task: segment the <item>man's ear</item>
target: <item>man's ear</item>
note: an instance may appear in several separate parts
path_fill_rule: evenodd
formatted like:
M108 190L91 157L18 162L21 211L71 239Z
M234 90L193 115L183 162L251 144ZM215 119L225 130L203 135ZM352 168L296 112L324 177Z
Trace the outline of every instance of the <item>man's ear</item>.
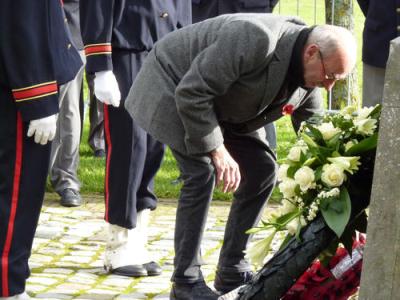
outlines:
M319 50L319 46L316 44L307 44L304 51L304 59L306 62L311 58L316 55Z

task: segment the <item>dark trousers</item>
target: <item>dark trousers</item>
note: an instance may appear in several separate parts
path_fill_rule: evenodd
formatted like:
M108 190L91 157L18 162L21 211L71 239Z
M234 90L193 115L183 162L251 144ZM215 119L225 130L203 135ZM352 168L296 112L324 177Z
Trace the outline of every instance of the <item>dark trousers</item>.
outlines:
M105 194L106 208L105 218L107 222L130 229L136 227L137 212L147 208L156 209L157 199L153 191L154 178L161 164L164 152L164 145L155 140L136 124L124 107L124 101L135 78L147 54L146 52L135 53L115 50L112 55L113 71L116 77L121 93L121 103L119 107L115 107L107 105L104 106L104 119L106 146L107 153L106 162Z
M17 111L14 101L9 90L0 87L0 257L0 297L7 297L22 293L25 289L25 282L30 273L28 264L33 240L43 200L45 184L48 170L51 144L43 145L34 143L34 139L26 137L28 124L22 121L21 116Z
M104 122L103 109L104 105L95 97L94 92L94 74L90 73L87 73L86 76L89 92L89 132L88 141L89 145L94 152L97 150L105 150L104 131Z
M224 240L218 264L218 271L229 273L237 273L250 270L250 264L245 260L243 252L246 248L251 236L244 232L257 224L260 218L262 210L273 189L276 178L276 165L273 153L264 142L250 137L238 136L225 133L224 138L226 147L231 155L239 165L242 179L239 188L235 193L225 231ZM177 161L184 181L179 200L177 212L175 234L175 257L174 262L175 270L171 280L180 283L192 283L202 279L200 267L202 263L200 249L202 237L215 183L215 172L211 158L207 155L192 156L172 151Z

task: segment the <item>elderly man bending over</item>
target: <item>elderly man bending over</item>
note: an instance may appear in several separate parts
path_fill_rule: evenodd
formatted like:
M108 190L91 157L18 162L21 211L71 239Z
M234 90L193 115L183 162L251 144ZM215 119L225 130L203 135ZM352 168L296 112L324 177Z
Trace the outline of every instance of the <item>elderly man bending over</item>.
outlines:
M243 256L250 237L244 232L258 223L261 211L270 195L276 179L276 166L274 154L265 143L263 126L280 118L285 104L295 108L291 118L296 129L302 121L321 109L321 98L316 87L332 88L336 80L344 78L354 67L356 59L356 43L351 33L345 29L328 25L308 27L299 19L268 14L236 14L220 16L189 26L168 35L156 44L148 56L131 89L125 105L135 121L156 139L170 146L179 166L184 181L179 200L176 219L174 272L172 278L171 299L216 299L217 295L205 284L200 268L202 263L200 251L201 240L214 186L222 181L224 192L233 191L234 195L219 259L214 287L219 291L226 292L246 282L251 277L250 266Z

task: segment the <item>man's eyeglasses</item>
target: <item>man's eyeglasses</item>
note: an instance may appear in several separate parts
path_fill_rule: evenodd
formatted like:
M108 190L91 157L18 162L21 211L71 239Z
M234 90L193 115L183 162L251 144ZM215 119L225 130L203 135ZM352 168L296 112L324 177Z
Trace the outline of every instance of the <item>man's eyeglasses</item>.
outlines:
M318 50L319 55L321 62L322 67L325 79L325 80L329 80L336 81L340 79L340 78L333 73L328 74L326 71L325 65L322 54L320 50Z

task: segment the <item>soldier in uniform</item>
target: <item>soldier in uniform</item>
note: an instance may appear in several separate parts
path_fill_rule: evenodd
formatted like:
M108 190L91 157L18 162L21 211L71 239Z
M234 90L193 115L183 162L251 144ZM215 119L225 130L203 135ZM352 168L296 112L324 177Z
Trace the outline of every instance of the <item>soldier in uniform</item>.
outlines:
M27 1L19 0L1 0L0 6L0 178L0 299L30 299L25 292L25 283L30 273L28 261L44 195L45 184L48 171L51 143L47 143L55 136L58 108L58 87L74 78L81 65L79 54L71 45L65 29L60 1L50 0Z
M383 102L383 91L386 66L389 54L390 41L400 35L400 0L390 0L386 1L372 0L358 0L359 5L366 18L363 34L363 46L362 50L363 72L363 106L372 106Z
M60 196L60 205L68 207L75 207L82 205L82 199L79 193L81 183L78 178L77 172L79 164L79 151L81 132L81 119L80 106L84 67L82 66L75 78L60 87L59 98L60 113L58 118L56 135L52 144L49 175L50 181L53 188ZM65 16L64 20L68 27L71 39L75 47L84 59L82 42L79 23L79 0L64 0L63 5Z
M209 18L224 14L237 13L271 13L279 0L192 0L192 17L193 23L199 22ZM264 126L266 133L267 140L271 149L275 151L277 146L276 137L276 130L273 123L269 123Z
M94 91L97 98L104 103L104 122L106 142L105 219L109 224L109 231L104 263L107 270L116 274L135 277L161 274L161 267L151 260L145 247L147 243L147 225L150 211L156 208L157 199L153 191L153 183L155 175L160 166L165 147L141 129L126 111L123 104L130 88L144 60L156 41L168 33L191 23L191 0L171 0L167 1L147 0L86 0L81 2L81 27L87 61L86 69L90 73L94 73Z

